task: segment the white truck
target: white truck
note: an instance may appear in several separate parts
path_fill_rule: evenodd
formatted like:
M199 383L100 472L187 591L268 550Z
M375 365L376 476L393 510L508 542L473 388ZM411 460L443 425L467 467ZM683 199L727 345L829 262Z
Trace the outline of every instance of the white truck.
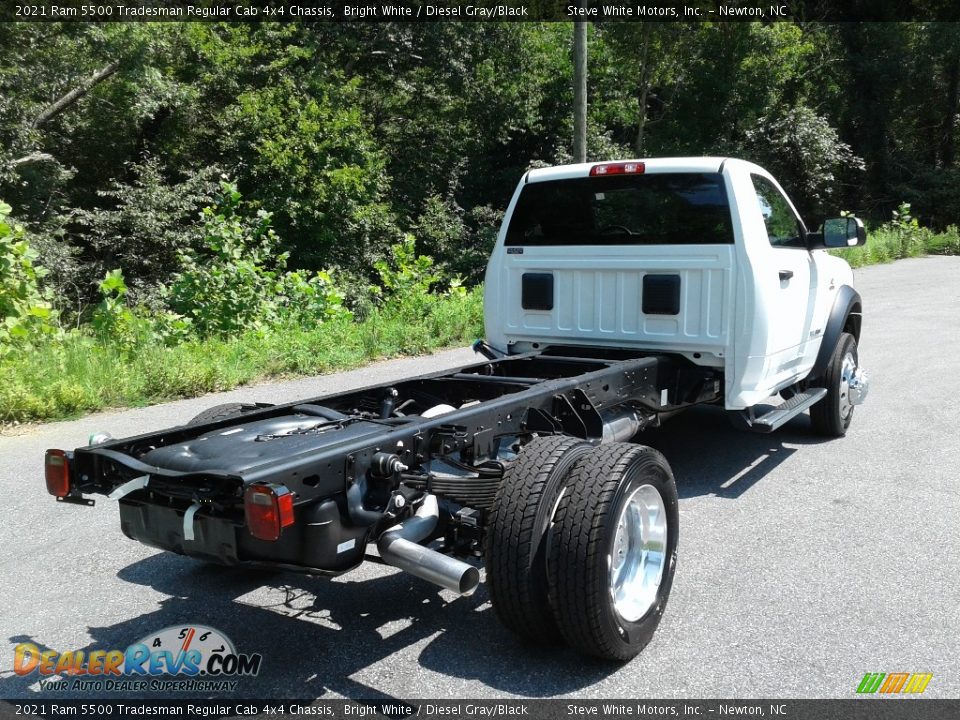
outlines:
M843 436L852 418L852 407L866 394L866 377L856 364L862 309L849 264L823 250L865 243L863 224L853 217L825 221L822 232L811 233L778 183L761 167L741 160L705 157L572 165L529 171L515 192L486 273L486 342L509 354L560 344L629 348L676 353L695 365L722 371L724 406L744 414L744 425L763 431L774 429L810 406L815 430L828 435ZM780 392L792 401L786 410L757 417L752 408ZM835 348L840 370L835 394L824 383Z
M340 575L367 560L393 565L457 594L475 591L483 562L489 594L501 622L522 637L537 643L566 642L583 652L606 659L630 659L649 642L662 617L675 573L678 541L678 495L668 461L657 451L635 442L645 429L694 404L721 404L745 430L769 433L809 408L813 432L842 437L868 388L857 354L863 308L847 264L824 251L865 243L864 225L852 216L825 220L820 231L810 232L776 181L760 167L734 158L682 158L592 163L529 171L516 187L485 276L486 340L474 344L485 359L465 367L281 405L233 404L214 407L181 426L116 441L103 433L75 451L47 450L45 461L46 488L58 501L91 505L90 492L118 499L122 532L134 540L188 556L228 565L261 565L314 574ZM772 409L757 410L778 393L784 401Z

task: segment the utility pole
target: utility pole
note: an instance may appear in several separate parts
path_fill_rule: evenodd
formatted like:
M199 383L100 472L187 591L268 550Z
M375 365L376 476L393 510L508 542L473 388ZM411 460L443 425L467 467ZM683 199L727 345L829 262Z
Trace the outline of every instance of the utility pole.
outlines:
M574 21L574 40L573 44L574 66L574 123L573 160L578 163L586 161L587 88L587 21ZM587 0L578 0L579 7L586 9Z

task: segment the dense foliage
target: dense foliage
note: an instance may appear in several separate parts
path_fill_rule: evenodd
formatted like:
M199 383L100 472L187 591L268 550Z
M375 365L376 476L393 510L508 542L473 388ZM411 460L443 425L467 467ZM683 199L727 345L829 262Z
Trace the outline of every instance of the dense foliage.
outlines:
M412 232L419 251L471 284L480 280L485 256L515 181L531 165L561 162L570 157L571 99L570 26L564 23L302 24L72 24L6 24L0 35L0 193L34 237L59 309L71 320L98 303L97 283L108 270L121 269L134 302L157 306L186 254L203 252L200 209L214 201L220 173L233 178L252 209L271 213L277 248L293 271L337 268L354 288L376 278L372 265ZM803 203L812 223L842 207L883 220L905 200L919 218L941 228L960 221L956 126L960 77L960 28L948 23L825 24L824 23L610 23L590 26L589 155L739 154L766 164Z
M0 201L0 353L4 353L15 344L25 344L38 335L46 334L56 331L52 322L54 314L48 301L49 293L42 291L39 284L41 279L46 273L45 269L34 264L38 254L29 245L22 226L14 222L9 216L11 207Z
M217 204L203 208L198 249L183 250L171 285L153 298L154 306L135 302L120 268L107 272L97 285L100 300L80 327L61 328L39 282L46 270L37 264L24 229L8 220L9 206L0 204L0 366L5 381L0 386L0 422L53 418L120 404L141 403L229 388L241 383L283 373L325 372L396 354L416 353L471 341L482 334L482 294L479 288L469 290L434 266L433 258L416 254L412 235L390 247L388 257L375 263L378 284L353 289L362 318L344 306L345 294L330 271L287 270L287 253L276 251L279 243L266 210L249 211L234 184L223 181Z

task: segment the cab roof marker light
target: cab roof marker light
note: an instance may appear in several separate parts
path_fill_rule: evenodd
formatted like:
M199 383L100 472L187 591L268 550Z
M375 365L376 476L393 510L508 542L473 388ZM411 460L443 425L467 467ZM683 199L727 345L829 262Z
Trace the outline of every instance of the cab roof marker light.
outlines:
M642 174L646 171L644 162L621 162L619 163L606 163L594 165L591 169L589 175L592 177L613 175L634 174Z

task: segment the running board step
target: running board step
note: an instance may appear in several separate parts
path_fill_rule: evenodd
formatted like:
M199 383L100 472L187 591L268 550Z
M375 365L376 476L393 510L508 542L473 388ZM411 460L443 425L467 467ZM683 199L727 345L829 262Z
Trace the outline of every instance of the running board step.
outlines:
M761 416L753 418L750 424L750 429L755 432L762 433L771 433L824 398L828 390L824 388L813 388L805 392L795 395L778 406L772 409Z

